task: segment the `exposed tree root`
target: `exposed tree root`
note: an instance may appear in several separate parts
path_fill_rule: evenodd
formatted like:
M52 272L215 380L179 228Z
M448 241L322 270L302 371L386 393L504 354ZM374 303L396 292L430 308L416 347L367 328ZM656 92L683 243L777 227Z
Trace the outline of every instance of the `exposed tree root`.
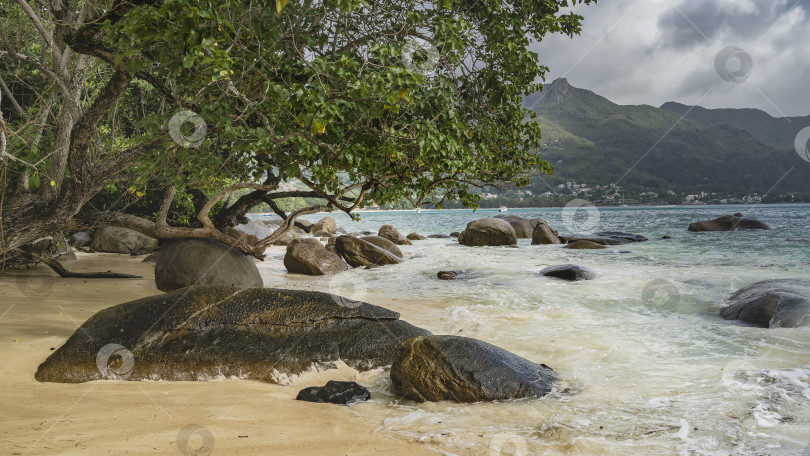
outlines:
M75 272L70 271L63 266L57 259L44 256L31 247L26 246L19 248L30 257L47 265L57 273L61 278L142 278L141 276L119 273L109 272L95 272L91 273Z

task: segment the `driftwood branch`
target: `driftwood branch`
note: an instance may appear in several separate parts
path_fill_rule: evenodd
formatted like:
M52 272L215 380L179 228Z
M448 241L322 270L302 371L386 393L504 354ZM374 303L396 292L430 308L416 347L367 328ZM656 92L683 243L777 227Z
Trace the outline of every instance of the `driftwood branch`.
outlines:
M109 272L111 271L103 272L86 273L82 272L73 272L66 269L57 259L42 255L33 248L28 246L24 246L19 249L33 259L44 263L57 273L61 278L142 278L141 276L119 273Z

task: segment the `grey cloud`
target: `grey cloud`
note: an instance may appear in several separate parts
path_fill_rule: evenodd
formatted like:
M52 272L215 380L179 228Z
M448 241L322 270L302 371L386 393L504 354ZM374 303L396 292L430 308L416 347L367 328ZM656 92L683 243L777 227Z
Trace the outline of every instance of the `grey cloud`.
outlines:
M738 0L683 0L661 3L638 0L604 0L595 5L574 8L576 12L584 16L582 36L571 39L554 35L532 49L540 55L541 63L549 67L548 81L565 76L572 85L588 89L621 104L647 104L657 106L667 101L701 105L708 108L735 107L751 107L764 110L773 115L802 116L810 114L810 85L805 80L810 71L810 0L755 0L742 2ZM723 81L714 69L717 52L728 46L738 46L751 55L754 65L750 78L740 83Z

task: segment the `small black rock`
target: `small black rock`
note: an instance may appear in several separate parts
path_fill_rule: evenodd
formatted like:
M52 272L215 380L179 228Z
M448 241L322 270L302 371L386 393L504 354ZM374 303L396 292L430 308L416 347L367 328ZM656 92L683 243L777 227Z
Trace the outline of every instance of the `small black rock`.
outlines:
M553 266L543 269L540 273L545 276L553 277L571 281L590 280L596 277L594 272L586 268L571 264Z
M461 272L453 271L439 271L437 274L437 278L441 279L442 280L453 280L457 278L460 274L463 274Z
M358 402L369 400L371 396L369 390L355 382L333 381L328 381L326 385L322 387L311 387L301 390L297 395L296 400L320 403L330 403L343 405L347 405Z

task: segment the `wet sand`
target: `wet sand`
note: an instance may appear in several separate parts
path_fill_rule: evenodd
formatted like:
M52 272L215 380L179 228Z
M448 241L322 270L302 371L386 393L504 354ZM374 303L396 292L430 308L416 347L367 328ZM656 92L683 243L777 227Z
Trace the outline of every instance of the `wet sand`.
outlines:
M300 388L324 383L328 379L351 380L356 373L349 368L309 374L286 386L239 380L200 382L134 382L102 381L79 384L40 383L33 378L38 365L67 339L82 323L99 310L117 304L161 293L154 286L152 265L140 262L144 258L124 255L77 253L79 259L64 264L76 272L111 271L141 275L144 279L61 279L44 265L29 271L9 271L0 281L0 455L78 454L192 454L207 442L213 442L213 454L203 451L198 454L281 455L436 455L428 447L395 435L374 431L382 424L358 417L348 407L294 401ZM286 279L279 275L268 286L282 286ZM289 288L306 288L306 280L296 280Z

